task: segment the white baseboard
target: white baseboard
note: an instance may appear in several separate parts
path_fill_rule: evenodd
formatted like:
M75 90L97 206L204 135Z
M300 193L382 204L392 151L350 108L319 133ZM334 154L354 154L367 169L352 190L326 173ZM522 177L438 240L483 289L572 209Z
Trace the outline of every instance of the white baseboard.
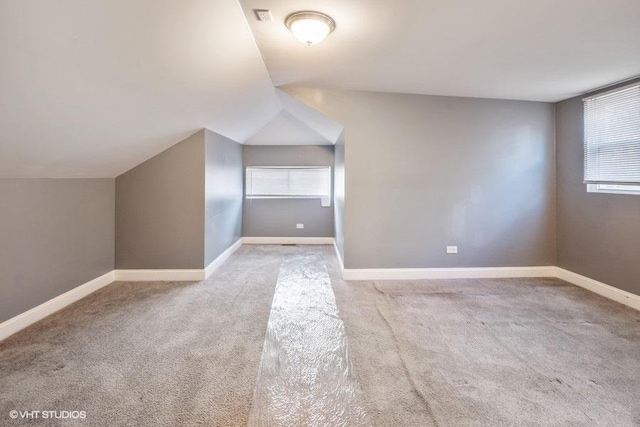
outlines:
M311 245L331 245L334 241L334 237L243 237L242 240L243 244L253 245L288 244Z
M243 243L242 237L220 255L204 269L129 269L115 270L115 277L117 281L200 281L205 280L231 256L236 251L241 247Z
M204 275L205 279L210 277L229 257L241 247L244 239L240 238L206 267L204 271L205 273Z
M388 269L344 269L341 264L343 279L353 281L386 280L452 279L479 278L515 278L538 277L551 277L563 280L640 311L640 296L617 288L559 267L552 266L530 267L467 268L432 268L414 269L410 268ZM338 261L342 261L337 252Z
M586 289L590 291L640 311L640 296L628 292L587 277L556 266L556 277L560 279Z
M60 295L33 308L0 324L0 341L71 304L115 281L114 271L111 271Z
M489 278L556 277L563 280L640 311L640 296L628 292L559 267L550 266L534 267L463 268L375 269L344 269L343 262L333 238L242 238L235 243L204 269L182 270L114 270L92 280L0 324L0 341L115 281L201 281L208 277L243 244L285 244L293 241L298 244L333 244L344 280L405 280L438 279ZM299 243L299 239L314 239L312 243Z
M344 268L344 263L341 255L338 248L337 243L334 238L333 245L334 249L337 257L340 269L340 273L343 274Z
M205 269L123 269L121 270L115 270L115 277L116 281L200 281L205 279Z
M161 269L115 270L115 276L117 281L201 281L207 278L237 250L244 244L255 245L280 244L321 245L333 244L334 238L316 237L243 237L237 241L204 269Z
M356 281L361 280L409 280L432 279L454 279L477 278L511 278L534 277L555 277L555 267L551 266L536 266L532 267L506 267L484 268L414 268L380 269L343 269L343 279Z
M242 239L239 239L204 269L158 269L136 270L114 270L103 275L31 309L0 324L0 340L2 340L94 292L103 287L115 281L199 281L204 280L212 274L218 268L236 251L242 246Z

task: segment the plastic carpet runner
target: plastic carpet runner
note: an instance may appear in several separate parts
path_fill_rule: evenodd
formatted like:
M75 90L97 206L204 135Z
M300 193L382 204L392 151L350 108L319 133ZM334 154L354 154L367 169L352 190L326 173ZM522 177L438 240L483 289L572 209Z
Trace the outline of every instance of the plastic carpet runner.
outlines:
M339 316L329 276L321 256L301 255L288 258L281 265L268 324L248 426L360 426L369 425L363 402L361 389L354 374L348 352L344 325Z

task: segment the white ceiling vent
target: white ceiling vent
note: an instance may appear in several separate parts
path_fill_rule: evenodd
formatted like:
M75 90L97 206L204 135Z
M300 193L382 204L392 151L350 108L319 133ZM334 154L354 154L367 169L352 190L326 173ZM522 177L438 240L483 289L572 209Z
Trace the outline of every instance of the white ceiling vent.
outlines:
M254 11L258 20L258 21L262 21L267 22L273 21L273 17L271 14L270 10L262 9L255 9Z

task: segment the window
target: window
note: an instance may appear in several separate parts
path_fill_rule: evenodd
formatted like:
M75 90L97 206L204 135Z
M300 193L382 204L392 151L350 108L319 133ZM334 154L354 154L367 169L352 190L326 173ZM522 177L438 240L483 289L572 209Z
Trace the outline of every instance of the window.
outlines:
M246 167L246 198L320 198L325 199L331 197L331 167Z
M640 194L640 84L635 84L584 99L585 139L584 151L585 150L584 179L588 192L606 192L626 194Z

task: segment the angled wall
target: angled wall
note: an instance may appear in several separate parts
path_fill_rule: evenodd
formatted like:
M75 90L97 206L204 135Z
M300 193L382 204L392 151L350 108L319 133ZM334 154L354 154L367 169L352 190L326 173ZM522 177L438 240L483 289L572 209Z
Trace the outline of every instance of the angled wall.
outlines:
M242 159L242 146L236 142L209 130L205 130L205 250L205 256L204 265L207 266L232 245L242 237L243 174Z
M242 147L239 143L209 130L204 129L120 176L116 180L116 269L203 269L241 237L242 213Z
M113 270L114 266L114 236L115 184L113 179L0 179L0 241L0 323Z
M288 92L345 126L345 267L352 268L504 267L555 265L555 162L554 133L555 105L546 103L296 88L287 88ZM446 245L458 245L458 255L446 255Z
M337 140L334 150L334 235L337 248L343 261L344 259L344 235L345 189L345 137L343 131Z
M205 209L204 201L205 187L205 132L202 130L116 178L116 220L115 263L117 269L204 269Z

